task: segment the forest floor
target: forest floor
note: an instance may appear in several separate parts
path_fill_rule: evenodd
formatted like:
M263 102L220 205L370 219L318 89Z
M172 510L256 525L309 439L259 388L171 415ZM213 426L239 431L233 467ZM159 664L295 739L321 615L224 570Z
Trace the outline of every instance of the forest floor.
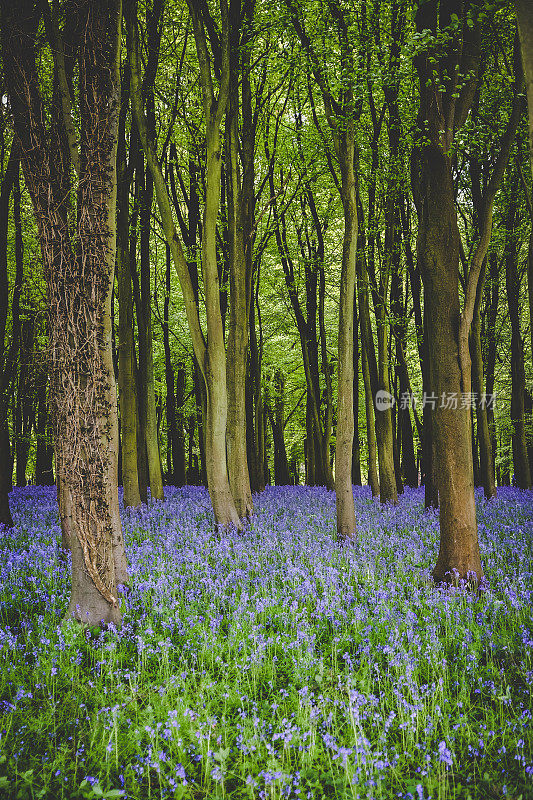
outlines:
M16 527L0 535L0 793L1 798L300 798L411 798L415 800L533 798L532 656L533 652L533 493L504 488L490 504L478 496L479 537L487 584L479 596L456 589L435 589L428 580L438 547L438 515L424 510L422 490L407 490L395 508L371 501L367 487L355 490L359 545L341 548L335 543L334 494L318 488L269 488L255 499L256 515L244 534L214 535L208 493L198 487L166 488L166 501L123 513L132 589L122 600L124 620L122 631L82 631L73 624L62 625L69 594L69 566L59 560L59 528L55 488L30 487L10 495Z

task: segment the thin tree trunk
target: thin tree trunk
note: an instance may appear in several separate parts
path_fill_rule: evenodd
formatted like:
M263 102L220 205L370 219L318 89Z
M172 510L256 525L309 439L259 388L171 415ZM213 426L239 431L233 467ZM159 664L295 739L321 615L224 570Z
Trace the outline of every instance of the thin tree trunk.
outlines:
M487 407L487 419L493 464L496 464L497 444L494 416L494 392L497 349L496 323L498 314L499 296L499 265L496 251L491 251L488 256L489 260L490 298L489 304L485 337L486 343L486 385Z
M7 252L10 198L13 185L19 171L18 145L16 139L12 144L8 163L2 181L0 191L0 360L3 370L0 376L1 383L0 402L0 523L11 529L13 525L9 504L9 494L12 488L12 468L11 449L7 419L8 401L8 387L12 382L15 371L15 358L10 360L5 352L5 337L9 306L9 285Z
M352 483L359 486L362 485L361 467L361 458L359 434L359 340L357 300L354 297L354 354L353 358L354 368L353 393L354 413L354 438L352 450Z
M227 368L228 414L226 438L229 480L231 491L239 519L249 518L253 513L253 507L247 458L245 389L248 340L248 306L244 233L242 212L243 208L241 179L238 161L238 110L239 104L238 85L239 47L237 42L232 57L232 73L234 79L230 91L228 116L226 124L227 136L227 198L228 214L230 298L227 355L226 363ZM239 20L231 20L237 29L232 31L238 40Z
M163 317L163 341L165 357L165 378L166 388L165 405L167 428L167 483L177 485L183 485L184 481L183 468L183 452L179 454L178 434L177 429L175 384L174 371L172 365L170 345L169 310L170 299L171 257L170 249L167 243L166 248L165 293ZM176 474L180 471L179 482ZM178 460L181 456L179 467Z
M283 375L280 370L276 370L274 377L274 413L269 413L272 430L274 447L274 481L276 485L287 485L290 483L289 474L289 469L285 445L284 434L284 380Z
M41 363L40 357L37 369L37 410L35 472L35 481L36 485L54 485L53 462L53 446L50 442L51 437L51 433L49 429L49 420L47 398L47 372L45 363Z
M129 193L132 175L132 165L126 166L125 122L127 103L124 97L119 124L119 140L117 154L117 251L116 266L118 290L119 317L118 334L118 376L122 465L123 502L125 506L138 506L141 502L139 486L137 451L137 407L135 381L132 280L130 262L129 217Z
M482 399L484 392L483 365L481 341L481 315L480 311L481 299L485 283L486 266L485 262L480 280L472 324L470 349L472 362L472 385L476 398L477 431L479 444L480 458L480 482L483 487L485 498L490 499L495 497L497 492L496 488L493 457L488 420L486 401Z
M510 193L505 221L506 235L504 256L506 273L506 282L509 316L511 324L511 375L512 379L511 398L511 420L513 424L512 447L513 452L514 482L519 488L529 489L532 485L526 441L524 396L525 390L525 372L523 346L520 327L520 280L518 270L517 211L518 178L515 170L512 176L509 189Z
M516 9L524 75L525 79L528 108L529 132L529 150L531 171L533 177L533 17L530 0L515 0L515 5Z
M173 469L175 485L180 486L184 485L186 481L185 444L184 415L183 407L185 402L186 382L186 373L185 366L182 362L178 367L176 383L175 401L176 407L176 435L173 453Z
M357 238L358 228L355 167L354 169L355 145L354 121L348 118L345 122L347 130L342 133L337 147L340 165L342 184L341 198L343 203L344 219L343 248L340 285L338 351L338 393L335 468L335 483L337 518L337 535L343 539L354 539L356 535L356 522L351 474L352 470L352 451L354 430L353 387L354 372L353 367L354 307L356 276Z
M145 434L150 489L152 500L164 500L164 495L157 429L157 419L154 384L153 348L151 312L150 237L153 196L153 181L148 169L144 173L144 186L141 196L140 219L140 285L141 307L138 311L140 387L143 394L143 403Z
M12 489L12 471L13 467L12 463L9 433L6 420L5 422L0 422L0 525L4 525L7 528L13 528L13 520L10 509L9 502L9 494Z
M371 488L373 498L379 497L379 481L377 467L377 446L375 432L374 413L374 409L368 364L363 341L361 346L362 354L362 369L365 393L365 403L368 453L368 472L367 481Z

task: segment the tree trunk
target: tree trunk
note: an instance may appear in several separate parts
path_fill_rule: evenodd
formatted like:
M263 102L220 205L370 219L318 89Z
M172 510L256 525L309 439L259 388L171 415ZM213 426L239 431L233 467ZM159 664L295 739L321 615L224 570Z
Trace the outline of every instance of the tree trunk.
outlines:
M520 38L523 68L526 86L526 90L528 107L529 131L529 148L531 172L533 177L533 18L530 0L515 0L519 34Z
M164 500L164 495L157 429L157 418L154 383L152 326L151 315L151 289L150 248L151 217L153 200L153 181L148 169L144 173L144 187L141 194L140 219L140 284L141 306L138 312L140 388L143 393L143 405L146 446L150 489L152 500Z
M248 389L246 402L247 420L247 455L250 474L251 488L253 492L261 492L265 487L265 479L258 435L259 427L259 419L262 414L261 387L261 353L258 344L256 327L255 302L254 295L257 287L253 286L252 291L252 299L249 311L249 353L247 377L247 383Z
M70 227L64 200L69 179L68 156L65 164L65 129L54 117L51 141L43 123L44 115L32 43L39 20L31 3L3 4L2 33L3 57L16 133L20 142L25 178L36 216L48 288L50 323L52 392L59 469L61 518L68 521L72 552L72 588L68 614L85 624L121 623L116 584L126 578L116 479L117 435L116 398L111 347L111 302L116 246L116 148L120 97L119 60L121 8L119 0L100 9L87 2L83 7L84 40L80 52L80 114L82 131L78 199L77 235L81 246L74 251L70 237Z
M34 319L25 319L21 327L21 341L19 361L19 378L15 410L17 433L15 446L16 464L16 485L22 487L27 485L27 468L31 442L31 434L35 420L34 397L34 376L32 376L33 347L34 339Z
M12 489L12 471L13 467L12 462L7 420L4 422L0 422L0 523L7 528L13 528L13 521L9 504L9 494Z
M359 433L359 341L358 318L357 302L354 297L354 354L353 358L354 368L353 394L354 412L354 438L352 450L352 484L362 486L361 465L361 457Z
M176 486L181 486L186 484L185 441L185 426L183 406L185 402L186 382L186 371L184 363L180 363L178 367L176 383L175 401L176 405L176 435L173 453L173 467L174 481Z
M423 277L428 348L429 384L438 399L432 417L431 434L434 441L440 508L440 544L438 560L433 573L435 581L453 581L455 576L466 579L473 574L480 580L482 572L478 543L474 496L470 412L469 408L442 406L441 396L461 398L466 379L460 363L457 325L460 315L458 287L459 271L459 240L449 159L440 148L427 144L414 155L416 159L414 192L419 218L417 250Z
M450 153L455 132L461 128L472 102L479 66L479 28L475 23L471 30L463 18L463 24L450 32L450 38L434 64L432 52L422 50L414 57L419 79L420 99L417 134L411 160L411 179L418 220L417 253L423 279L429 384L438 399L432 415L432 436L434 440L440 510L440 540L439 553L433 576L436 582L454 582L458 579L478 582L482 577L474 496L470 409L463 399L471 394L471 364L468 349L472 295L475 299L479 272L472 270L468 277L464 312L459 302L459 254L460 238L455 207ZM459 1L439 6L438 0L429 0L416 11L417 30L437 30L438 24L447 29L453 12L460 18L466 14L466 7ZM444 91L440 83L432 78L434 68L449 75L469 74L461 87L452 85Z
M342 539L354 539L357 534L351 473L354 426L353 399L353 378L354 303L355 293L358 221L357 216L356 187L356 178L354 166L355 145L354 120L346 119L346 129L339 138L338 151L342 183L341 193L344 215L343 247L340 286L338 350L338 389L335 467L335 482L337 521L337 534Z
M437 476L437 465L435 453L435 411L436 397L431 385L429 339L426 307L424 307L423 336L423 350L422 371L424 404L423 411L422 471L425 495L425 509L427 510L439 507L439 500Z
M167 483L177 485L183 485L183 463L178 467L177 462L179 446L178 441L176 410L176 404L174 371L172 365L170 345L169 310L171 285L170 281L171 275L171 257L170 248L167 243L166 248L165 293L163 317L163 341L165 357L165 378L166 390L165 405L167 429ZM176 474L179 469L181 483L178 483Z
M515 169L509 188L510 194L505 222L506 236L504 253L508 306L511 325L511 375L512 379L511 400L511 420L513 424L512 447L515 485L523 489L528 489L532 486L526 440L524 396L525 388L525 372L523 346L520 327L520 279L518 271L517 208L518 180Z
M27 480L26 471L30 448L31 431L34 423L33 393L32 378L31 374L34 338L34 319L30 317L21 322L20 314L13 309L13 324L12 339L19 342L19 361L18 382L14 412L16 475L16 485L22 487L26 486ZM16 285L15 292L20 296L23 280L23 241L22 232L20 187L18 173L13 184L13 218L15 230L15 237Z
M8 406L8 387L11 383L16 373L15 351L12 359L6 358L5 347L5 337L9 306L9 286L7 253L10 197L14 182L19 172L19 159L17 142L13 141L7 166L3 176L0 191L0 361L4 370L0 375L2 391L0 393L0 523L11 529L13 525L9 504L9 494L12 488L12 467L11 450L7 418Z
M485 337L486 345L486 356L485 360L486 370L487 419L493 464L496 465L497 443L494 418L494 391L497 350L496 324L498 313L499 298L500 294L499 289L499 268L497 252L492 250L489 254L489 268L490 296Z
M119 317L118 334L118 378L120 413L120 430L121 438L123 501L125 506L138 506L141 502L139 486L137 451L137 406L135 381L132 280L130 262L129 219L129 192L132 175L132 164L128 170L126 162L125 123L127 105L126 97L123 102L119 124L119 139L117 155L117 249L116 267L118 290Z
M231 491L239 519L251 518L253 507L247 458L245 387L248 343L248 308L251 300L247 296L247 287L242 190L239 166L238 115L239 104L238 81L239 49L237 44L236 53L232 51L232 73L234 78L230 91L228 115L226 123L227 137L227 191L229 250L229 273L230 297L227 354L226 362L227 368L228 414L226 438L229 480ZM238 20L235 24L238 40Z
M47 376L46 365L43 363L39 363L37 369L37 413L36 436L35 477L35 481L36 485L51 485L55 484L53 470L53 446L50 441L51 437L51 433L49 429L49 420L47 400Z
M275 485L286 485L290 484L289 469L285 445L284 434L284 380L283 375L280 370L276 370L274 377L274 413L269 413L272 430L274 447L274 479Z
M477 428L480 456L480 482L483 487L486 499L490 499L496 496L496 488L493 457L489 428L486 401L482 400L484 393L483 388L484 384L482 350L481 345L481 315L480 311L481 299L485 282L486 264L479 283L471 331L470 348L472 363L472 385L476 398L476 406Z
M379 481L377 467L377 446L375 433L374 410L370 380L370 376L364 343L362 341L362 369L364 384L367 438L368 456L368 470L367 481L371 488L373 498L379 497Z

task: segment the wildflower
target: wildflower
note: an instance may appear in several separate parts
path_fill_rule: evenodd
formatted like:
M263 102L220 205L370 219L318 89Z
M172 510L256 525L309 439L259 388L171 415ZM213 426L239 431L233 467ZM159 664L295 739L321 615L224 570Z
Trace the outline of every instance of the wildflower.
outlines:
M452 765L453 761L451 752L447 746L444 740L438 744L439 761L445 763L448 767Z

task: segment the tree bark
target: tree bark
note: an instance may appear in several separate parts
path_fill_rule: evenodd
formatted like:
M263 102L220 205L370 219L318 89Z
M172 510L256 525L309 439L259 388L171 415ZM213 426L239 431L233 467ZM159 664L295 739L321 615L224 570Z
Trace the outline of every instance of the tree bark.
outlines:
M173 467L174 481L176 486L181 486L186 484L185 441L184 418L183 406L185 402L186 382L186 371L184 363L179 363L176 382L175 401L176 408L175 417L176 432L173 453Z
M285 445L284 432L285 421L284 416L284 379L281 370L276 370L274 377L274 413L269 413L272 430L274 447L274 479L275 485L290 485L289 469Z
M17 142L13 141L7 165L2 180L0 191L0 362L2 369L0 376L1 381L0 406L0 523L11 529L13 525L9 504L9 494L12 488L12 468L11 447L7 419L9 388L13 380L15 371L15 359L18 346L13 347L16 340L12 339L13 358L8 357L10 352L6 352L6 326L9 308L9 287L7 254L10 196L14 183L19 171L19 158Z
M354 166L355 146L354 121L348 117L345 121L346 131L342 133L337 147L341 174L341 196L343 204L344 218L343 248L340 285L338 352L338 395L335 463L335 483L337 518L337 534L342 539L356 539L356 522L351 475L354 426L353 399L353 336L358 222L357 218L356 179Z
M357 301L354 297L354 353L353 357L354 369L353 392L354 416L354 438L352 450L352 484L362 486L361 465L361 457L359 433L359 340L359 333Z
M141 194L140 217L140 292L141 308L137 310L139 338L139 358L140 388L143 394L144 425L150 489L152 500L164 500L164 495L157 427L157 419L154 384L153 351L151 308L150 232L153 197L153 184L152 177L148 170L141 170L144 174L144 184Z
M459 239L449 152L454 134L466 117L472 96L472 78L457 93L453 79L444 92L433 80L433 70L444 70L459 77L461 69L475 75L479 52L473 32L464 24L461 34L453 34L439 61L433 65L429 52L421 51L415 59L420 85L419 132L412 155L412 187L419 220L417 249L424 287L430 385L437 398L433 427L440 507L440 548L433 576L435 581L478 580L482 578L474 497L470 410L459 398L470 393L471 368L467 339L465 348L464 335L468 336L470 324L465 324L459 301ZM428 0L416 13L417 30L435 30L438 23L446 28L453 12L460 17L466 12L460 2L439 6L435 0ZM469 297L477 285L477 275L473 274L468 287ZM457 399L457 409L449 403L449 397ZM464 41L463 36L472 38Z
M529 0L515 0L515 4L517 17L521 48L523 68L526 86L528 109L529 131L529 150L531 171L533 177L533 16L531 8L531 4Z
M139 483L137 451L137 407L135 379L132 282L130 262L129 213L129 193L133 171L133 164L126 165L125 118L129 98L123 97L119 126L119 137L117 153L117 253L116 264L119 312L118 339L118 381L121 429L123 501L125 506L138 506L141 502Z
M84 2L82 11L85 35L80 52L80 101L81 139L77 234L81 247L75 250L72 245L66 203L69 174L64 131L56 118L52 117L52 134L47 132L33 48L38 21L32 2L4 3L2 21L2 50L16 133L20 143L25 179L35 211L48 288L50 322L52 391L60 487L60 513L69 530L72 553L72 588L68 614L84 624L121 623L116 584L127 579L116 484L117 430L116 401L111 346L111 300L116 248L116 151L120 93L119 60L121 5L119 0L101 9Z
M363 341L362 343L362 366L365 394L366 426L367 430L368 462L368 470L367 481L371 488L373 498L378 497L380 492L379 481L377 467L377 447L375 431L374 414L374 410L368 363Z
M226 365L227 369L228 413L226 439L229 480L231 491L237 512L241 520L252 517L253 506L247 457L246 422L246 404L245 400L248 341L248 311L251 299L247 284L247 269L245 251L244 208L242 182L239 164L239 70L241 57L240 48L240 1L237 8L235 3L230 3L230 35L231 39L230 70L232 76L226 122L227 156L227 190L229 257L229 275L230 297Z
M166 248L165 291L163 319L163 341L165 357L165 382L166 386L165 403L167 430L167 473L166 480L168 484L183 485L184 481L183 447L181 454L177 453L179 449L176 410L175 378L171 359L170 340L169 307L170 303L171 253L167 243ZM178 479L182 482L178 483L177 472L181 473Z
M477 435L479 444L480 460L480 480L486 499L490 499L496 496L497 492L496 488L493 455L488 420L486 400L482 399L484 392L484 382L481 340L481 316L480 309L483 290L485 283L486 263L480 280L472 324L470 348L472 363L472 385L476 398Z
M36 485L54 485L53 460L53 445L51 441L51 433L49 423L47 396L47 376L46 365L40 355L37 370L37 411L36 434L35 481Z
M517 207L518 179L515 168L510 180L508 206L504 221L506 233L504 253L508 306L511 325L511 376L512 380L511 397L511 419L513 426L512 442L514 475L514 482L519 488L530 489L532 484L526 441L524 396L525 390L525 371L523 347L520 322L520 279L518 271L518 262L519 252L517 236Z
M12 489L12 472L13 468L7 420L0 422L0 525L4 525L7 528L12 528L14 524L10 509L9 500L9 494Z

